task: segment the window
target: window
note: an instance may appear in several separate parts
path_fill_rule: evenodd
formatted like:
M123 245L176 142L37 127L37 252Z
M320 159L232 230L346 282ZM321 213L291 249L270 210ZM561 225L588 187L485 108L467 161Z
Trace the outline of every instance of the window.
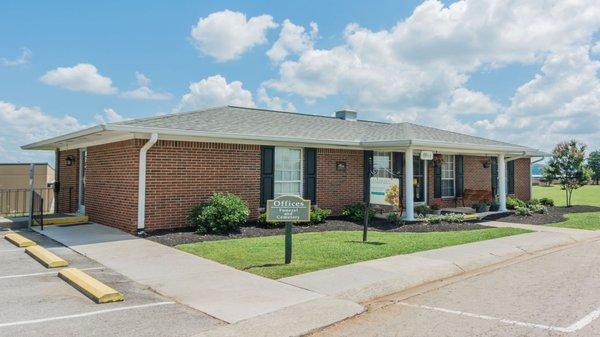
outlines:
M376 177L388 178L392 178L392 173L391 152L374 152L373 157L373 169L374 173L373 176Z
M444 155L443 158L444 162L441 168L441 177L442 183L441 187L442 197L453 197L455 194L455 165L454 156L450 155Z
M274 195L276 197L282 195L293 195L302 196L302 178L301 157L302 151L299 149L276 147L275 150Z

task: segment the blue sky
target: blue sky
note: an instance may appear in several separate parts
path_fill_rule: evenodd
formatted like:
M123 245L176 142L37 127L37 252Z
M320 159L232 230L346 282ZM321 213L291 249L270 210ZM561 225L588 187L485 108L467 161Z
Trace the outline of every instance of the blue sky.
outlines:
M98 123L231 103L327 115L342 107L356 108L360 118L387 121L408 121L522 144L549 150L556 141L573 137L599 148L600 93L598 32L600 27L600 8L596 2L542 1L488 1L481 2L393 1L363 2L201 1L153 2L10 1L0 4L0 162L52 161L52 154L18 150L19 145Z

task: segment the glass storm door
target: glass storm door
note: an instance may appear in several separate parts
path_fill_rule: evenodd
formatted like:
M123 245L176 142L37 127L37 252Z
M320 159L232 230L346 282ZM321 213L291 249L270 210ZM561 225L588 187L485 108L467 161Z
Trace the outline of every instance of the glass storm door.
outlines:
M422 161L419 156L413 156L413 174L414 202L425 202L425 180L424 169L425 167L423 159Z

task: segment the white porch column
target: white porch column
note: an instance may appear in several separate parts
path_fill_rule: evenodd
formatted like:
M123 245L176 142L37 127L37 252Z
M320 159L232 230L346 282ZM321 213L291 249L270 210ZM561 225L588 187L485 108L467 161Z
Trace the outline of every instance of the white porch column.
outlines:
M405 163L404 167L405 185L405 205L406 207L404 220L410 221L414 220L414 209L413 170L413 150L410 148L408 148L405 153Z
M499 211L507 211L506 204L506 167L505 158L503 154L498 155L498 187L499 207Z

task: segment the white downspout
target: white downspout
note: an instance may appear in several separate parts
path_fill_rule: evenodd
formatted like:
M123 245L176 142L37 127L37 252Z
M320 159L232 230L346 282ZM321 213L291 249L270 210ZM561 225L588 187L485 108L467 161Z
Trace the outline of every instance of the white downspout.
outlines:
M404 174L405 182L405 204L406 208L404 220L409 221L414 221L414 193L413 186L413 148L407 148L405 152L405 170Z
M147 151L157 142L158 138L158 133L152 133L149 140L140 150L139 161L138 184L138 203L137 226L137 235L144 235L145 223L145 208L146 186L146 167Z

